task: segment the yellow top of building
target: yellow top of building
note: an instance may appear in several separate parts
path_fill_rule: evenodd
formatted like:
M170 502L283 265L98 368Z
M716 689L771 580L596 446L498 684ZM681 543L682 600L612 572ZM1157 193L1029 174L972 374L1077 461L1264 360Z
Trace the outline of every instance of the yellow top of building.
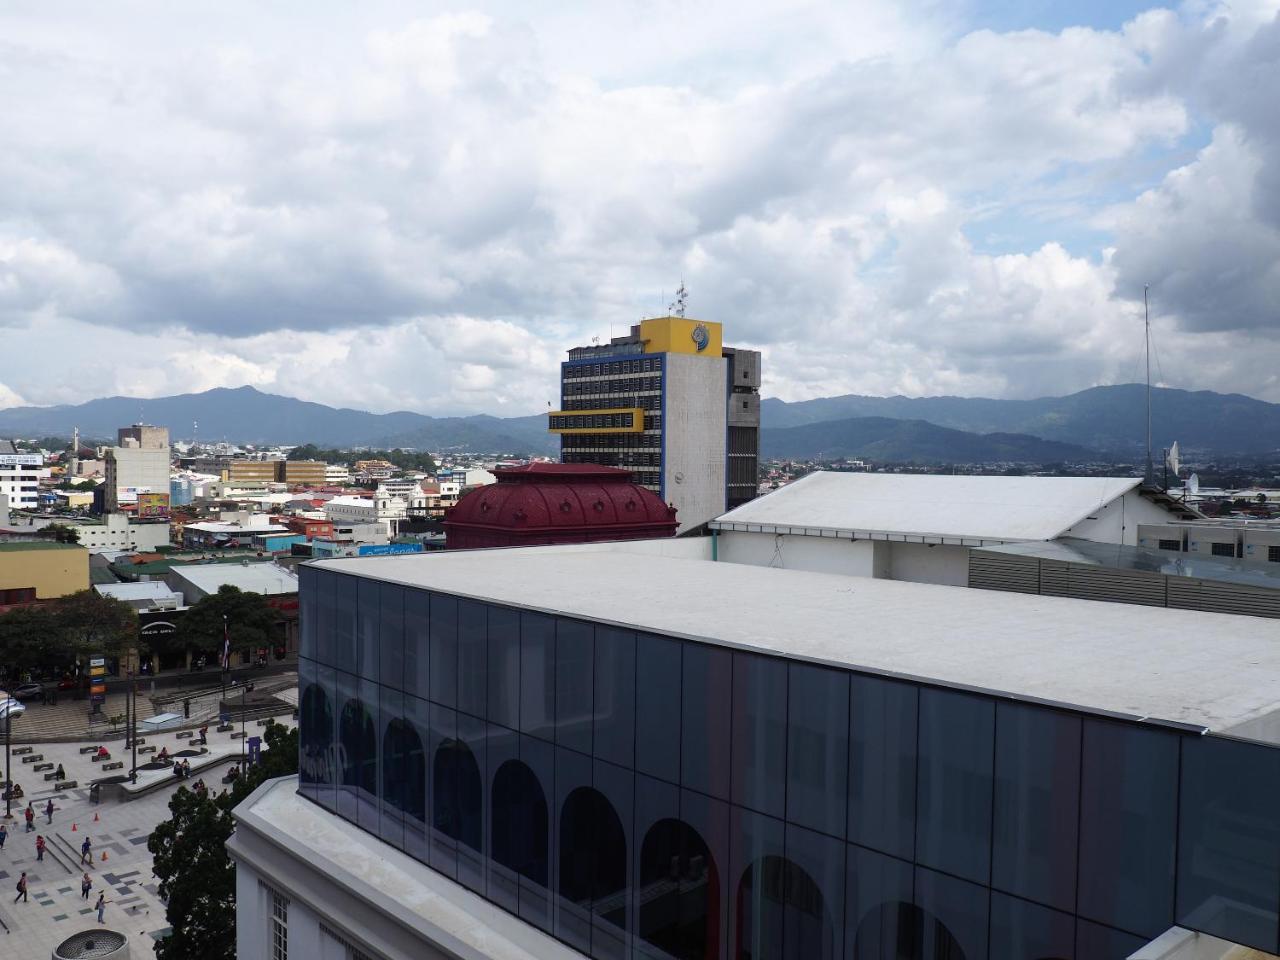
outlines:
M683 317L668 316L643 320L640 325L640 337L643 342L645 353L659 353L670 352L722 358L722 324Z

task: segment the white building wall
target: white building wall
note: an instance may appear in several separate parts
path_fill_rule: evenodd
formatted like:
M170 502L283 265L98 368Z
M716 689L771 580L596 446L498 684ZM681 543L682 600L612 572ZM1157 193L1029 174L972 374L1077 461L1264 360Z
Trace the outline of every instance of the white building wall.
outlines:
M103 523L72 523L79 535L79 544L92 552L133 549L145 552L170 544L170 525L166 523L131 523L124 514L108 514Z
M684 532L725 512L726 407L726 362L723 358L669 353L665 355L666 368L663 418L664 450L663 485L664 499L677 508L678 532Z
M105 494L107 509L113 511L119 508L121 492L128 488L136 488L158 493L169 493L170 461L170 449L166 446L158 449L134 447L113 447L108 450L105 466L107 488Z
M913 582L961 586L967 586L969 547L955 544L943 544L931 545L919 543L895 542L886 545L890 548L888 575L889 579Z
M811 537L799 535L726 531L718 535L717 553L719 561L757 566L868 577L885 577L888 573L889 544L877 541Z
M1143 496L1135 489L1108 503L1101 504L1095 512L1066 531L1062 536L1082 539L1096 542L1121 544L1133 546L1137 545L1138 524L1165 524L1176 518L1169 511Z
M50 477L50 470L43 468L43 455L37 454L21 453L0 455L0 495L7 496L10 509L35 510L39 508L39 482Z

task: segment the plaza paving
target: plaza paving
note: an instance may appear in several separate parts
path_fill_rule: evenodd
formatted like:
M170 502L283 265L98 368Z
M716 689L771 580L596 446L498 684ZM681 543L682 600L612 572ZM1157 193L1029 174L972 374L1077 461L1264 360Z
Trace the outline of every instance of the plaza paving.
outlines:
M168 927L146 843L154 825L168 818L168 803L179 782L170 780L149 793L128 802L105 798L98 806L89 801L89 782L104 775L90 756L79 752L81 746L98 745L94 739L77 742L31 744L34 753L43 754L43 762L62 763L68 778L79 782L75 788L59 792L18 755L12 758L14 780L27 791L22 800L13 803L13 819L8 821L9 836L0 856L0 957L24 960L49 957L60 942L78 931L97 927L93 906L100 891L105 891L108 902L104 926L128 935L132 957L153 956L154 936ZM240 753L240 741L210 728L208 736L211 753L225 752L225 759L194 774L187 785L202 777L211 789L222 790L221 778ZM13 747L25 746L24 731L44 731L40 706L13 724ZM173 730L145 736L145 744L174 751L189 748L190 740L177 738ZM25 869L28 875L29 901L14 903L16 880ZM116 760L127 760L121 738L102 741ZM80 867L80 849L85 836L92 840L93 856L91 865ZM23 814L28 800L37 811L36 829L27 834ZM43 862L36 862L35 838L39 834L44 836L49 845ZM81 898L80 878L86 870L94 883L87 901ZM50 797L55 805L52 826L47 823L43 810ZM249 736L261 735L262 729L252 720L245 726ZM276 718L291 725L290 714Z

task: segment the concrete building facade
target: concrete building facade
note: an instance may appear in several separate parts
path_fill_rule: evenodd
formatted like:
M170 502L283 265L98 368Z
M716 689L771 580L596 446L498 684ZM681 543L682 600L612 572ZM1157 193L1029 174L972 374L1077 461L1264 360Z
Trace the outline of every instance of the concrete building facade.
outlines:
M49 541L0 541L0 607L39 600L53 599L89 589L88 551L80 546Z
M34 510L39 508L39 481L49 478L49 471L45 469L43 455L38 452L20 451L12 441L0 441L0 496L7 497L9 509Z
M612 466L630 470L636 480L677 508L681 532L694 528L755 494L759 431L759 353L723 347L721 325L680 317L647 319L607 345L574 347L561 367L561 409L549 413L549 429L561 437L561 462Z
M105 511L109 513L118 512L127 505L136 504L138 492L170 493L171 456L167 428L141 424L118 429L118 446L107 448L104 459L105 482L103 487Z

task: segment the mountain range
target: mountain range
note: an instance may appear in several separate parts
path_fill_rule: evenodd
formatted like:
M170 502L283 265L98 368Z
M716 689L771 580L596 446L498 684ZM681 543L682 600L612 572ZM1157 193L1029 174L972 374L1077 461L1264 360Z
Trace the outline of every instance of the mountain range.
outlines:
M1100 454L1128 459L1142 454L1146 429L1145 388L1137 383L1093 388L1066 396L1021 400L950 397L874 397L849 395L789 403L772 398L762 401L762 452L767 456L798 458L853 456L875 459L950 462L1080 460ZM75 405L0 409L0 436L69 436L76 426L84 437L113 438L117 428L140 420L168 426L174 437L262 444L312 443L327 447L372 446L517 455L556 454L559 445L546 431L544 415L504 418L488 416L434 417L407 411L377 414L268 394L247 386L151 399L109 397ZM1178 440L1183 451L1216 454L1266 455L1280 451L1280 406L1241 395L1157 388L1153 392L1154 447L1158 450Z

